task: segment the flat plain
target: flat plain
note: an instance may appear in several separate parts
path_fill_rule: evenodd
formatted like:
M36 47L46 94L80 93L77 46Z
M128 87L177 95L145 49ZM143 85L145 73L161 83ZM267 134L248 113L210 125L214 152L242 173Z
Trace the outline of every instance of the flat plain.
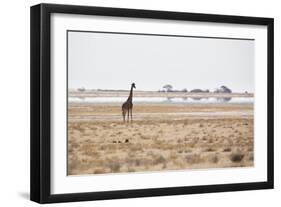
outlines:
M220 168L237 167L250 167L254 165L253 114L253 103L214 103L194 104L172 103L135 103L133 110L133 123L122 122L121 103L68 103L68 175L115 173L174 170Z

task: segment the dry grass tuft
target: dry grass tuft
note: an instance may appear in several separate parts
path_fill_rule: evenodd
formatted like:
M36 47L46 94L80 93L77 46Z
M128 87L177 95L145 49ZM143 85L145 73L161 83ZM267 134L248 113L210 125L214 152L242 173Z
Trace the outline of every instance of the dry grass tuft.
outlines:
M249 161L254 161L254 157L253 153L250 153L249 156L248 160L249 158Z
M120 172L121 165L118 160L112 159L114 160L108 159L106 165L110 170L112 172Z
M219 159L217 154L213 155L212 155L209 160L211 163L218 163Z
M231 152L231 148L229 147L225 148L224 147L223 152Z
M93 173L96 174L101 174L106 173L106 170L101 168L98 168L94 170Z
M159 155L153 162L154 165L161 164L162 164L166 163L166 159L161 155Z
M245 155L243 153L239 152L234 152L236 153L232 153L230 156L230 160L233 162L241 162L243 159Z
M185 159L187 163L192 164L200 163L201 162L201 158L200 154L189 154L185 156Z
M206 152L211 152L215 151L213 148L209 147L204 150Z

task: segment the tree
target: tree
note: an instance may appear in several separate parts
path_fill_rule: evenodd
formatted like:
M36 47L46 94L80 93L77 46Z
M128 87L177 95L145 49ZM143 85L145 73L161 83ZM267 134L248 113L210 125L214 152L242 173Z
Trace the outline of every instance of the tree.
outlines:
M167 84L163 86L163 90L164 89L168 92L172 91L173 87L172 85L168 84Z
M214 92L217 93L232 93L232 90L225 86L221 86L221 87L216 89Z
M76 89L80 92L83 92L87 90L83 87Z
M225 86L221 86L221 87L225 93L232 93L232 90Z

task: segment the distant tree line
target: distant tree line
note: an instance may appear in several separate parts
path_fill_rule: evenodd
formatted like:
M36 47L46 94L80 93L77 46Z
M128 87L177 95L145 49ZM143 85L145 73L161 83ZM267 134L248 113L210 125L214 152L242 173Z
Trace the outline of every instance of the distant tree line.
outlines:
M174 87L170 84L166 84L162 87L163 88L157 91L160 92L175 92L188 93L186 92L193 93L211 93L209 92L218 93L232 93L232 90L226 86L224 85L220 86L220 87L215 89L212 91L211 91L208 89L200 89L196 88L189 91L185 88L184 88L180 90L172 88ZM129 91L127 90L122 90L104 89L94 89L97 91ZM82 87L78 88L77 87L77 91L81 92L85 92L86 90L86 88ZM246 90L245 93L248 93ZM88 88L87 90L89 90ZM93 88L92 90L94 90Z
M172 89L174 88L173 87L171 84L167 84L163 86L161 90L158 90L158 92L187 92L189 91L185 88L181 90ZM232 93L232 90L228 88L229 87L223 85L218 88L216 88L213 92L216 93ZM193 89L188 92L193 93L207 93L211 92L209 89L204 90L202 89Z

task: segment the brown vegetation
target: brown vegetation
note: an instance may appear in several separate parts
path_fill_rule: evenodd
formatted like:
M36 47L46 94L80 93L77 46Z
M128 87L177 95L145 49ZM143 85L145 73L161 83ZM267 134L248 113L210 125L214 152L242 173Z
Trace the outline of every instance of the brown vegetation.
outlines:
M223 105L182 105L178 104L166 105L152 105L144 104L135 106L134 113L135 121L131 124L121 122L121 112L120 106L114 105L88 105L69 105L68 140L68 175L113 173L166 170L209 168L236 167L253 166L253 124L252 105Z

